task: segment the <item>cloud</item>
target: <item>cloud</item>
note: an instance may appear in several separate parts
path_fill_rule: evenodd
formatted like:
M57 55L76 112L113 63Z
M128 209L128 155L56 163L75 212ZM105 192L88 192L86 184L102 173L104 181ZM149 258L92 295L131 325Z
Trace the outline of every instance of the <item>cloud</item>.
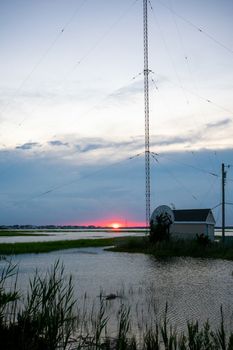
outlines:
M144 83L142 79L135 81L117 90L108 97L112 98L126 100L139 95L142 95L144 91ZM157 89L162 84L167 82L168 81L167 77L163 76L159 76L155 78L153 78L153 83L156 87ZM143 73L140 74L143 75ZM137 77L133 78L134 79Z
M124 100L126 100L135 96L135 95L142 94L143 92L143 82L141 79L140 81L134 82L117 90L110 95L109 94L109 99Z
M137 148L139 144L141 148L142 144L143 146L143 141L142 143L143 138L139 137L137 138L132 138L126 141L124 140L112 141L107 139L101 138L84 138L78 141L80 142L75 145L75 146L81 153L85 153L102 149L104 150L111 149L117 150L124 148L128 149Z
M80 149L80 151L84 153L87 152L96 150L104 148L108 148L110 146L105 144L90 143Z
M69 146L69 143L67 142L63 142L59 140L52 140L54 141L49 141L48 144L52 146Z
M213 129L211 128L216 128L228 125L232 123L232 119L230 118L226 118L215 122L206 124L206 128L209 129L209 128Z
M41 158L34 154L29 158L22 152L11 151L7 154L0 150L0 170L2 185L4 189L4 196L0 206L0 210L4 219L3 224L21 224L25 223L40 224L53 224L67 222L75 222L79 224L85 221L91 223L96 219L105 219L114 213L123 217L132 217L140 221L144 221L144 203L142 199L144 195L144 156L131 159L123 155L121 161L116 161L111 157L103 162L92 163L80 162L68 162L59 155L54 163L51 159L50 151ZM197 151L193 154L187 151L159 153L158 162L152 161L152 184L156 183L156 193L152 193L153 207L163 203L175 203L177 208L201 207L214 207L218 201L219 194L218 189L219 179L212 176L208 173L220 168L222 161L228 164L232 157L232 149L219 151L217 157L214 151L206 150ZM135 141L137 146L143 143L143 137L138 137ZM97 143L106 146L111 143L100 139ZM228 222L232 223L230 212L226 214ZM119 147L124 147L124 142L117 142ZM206 195L207 191L211 186L215 188ZM229 202L232 202L232 195L229 191ZM170 138L170 142L180 141ZM129 145L134 147L133 139ZM205 169L204 173L198 169ZM194 200L193 195L199 200Z
M104 156L104 151L108 151L107 150L116 152L117 151L124 152L122 151L128 152L129 156L133 151L144 151L144 137L142 134L141 136L133 137L127 140L121 140L113 141L102 138L85 138L79 141L80 142L74 146L79 150L80 153L85 153L97 151L102 150ZM159 147L177 145L181 145L189 143L193 143L197 141L197 135L172 136L160 135L151 135L151 147L155 146Z
M192 142L194 142L194 137L193 135L191 136L180 136L174 137L154 136L151 142L151 146L166 146L182 144Z
M137 135L139 136L132 137L128 139L117 139L113 140L105 138L97 137L87 137L76 139L65 135L62 139L65 141L56 140L47 142L49 145L56 146L69 146L69 150L73 148L77 150L77 155L92 153L96 152L96 155L106 158L106 154L113 153L117 154L120 152L126 154L132 155L132 152L144 151L144 135ZM177 146L189 143L193 143L197 141L197 135L189 135L174 136L158 135L151 135L151 147L156 146L166 147L167 146L177 145ZM63 154L68 155L65 149L62 150Z
M29 150L35 147L41 147L41 145L39 143L35 142L30 142L26 143L22 145L16 147L16 149L25 150Z

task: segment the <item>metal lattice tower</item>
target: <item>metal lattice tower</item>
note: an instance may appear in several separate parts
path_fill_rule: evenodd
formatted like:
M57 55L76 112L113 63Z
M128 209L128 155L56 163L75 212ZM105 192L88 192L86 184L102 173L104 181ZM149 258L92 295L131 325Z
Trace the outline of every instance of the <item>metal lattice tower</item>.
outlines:
M143 23L144 45L144 97L145 119L145 189L146 211L146 226L149 227L150 221L150 139L149 116L149 74L150 72L148 66L148 0L143 0Z

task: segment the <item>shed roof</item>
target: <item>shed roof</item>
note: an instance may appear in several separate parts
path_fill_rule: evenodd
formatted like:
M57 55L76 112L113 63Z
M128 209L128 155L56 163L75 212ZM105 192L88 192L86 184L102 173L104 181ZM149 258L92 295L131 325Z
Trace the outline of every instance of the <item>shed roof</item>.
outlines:
M198 222L206 222L208 216L211 211L211 209L183 209L181 210L173 210L174 216L175 221L182 222L182 221L186 222L190 221L193 222L197 221Z

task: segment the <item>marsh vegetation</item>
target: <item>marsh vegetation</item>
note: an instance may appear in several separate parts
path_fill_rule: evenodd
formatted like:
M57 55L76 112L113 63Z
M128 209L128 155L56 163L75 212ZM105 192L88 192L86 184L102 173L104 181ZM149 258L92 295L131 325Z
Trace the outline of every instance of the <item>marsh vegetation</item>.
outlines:
M10 243L0 243L0 255L10 255L32 253L45 253L49 252L54 251L77 248L94 247L99 247L114 246L119 242L125 239L125 237L119 237L115 238L106 238L88 239L66 240L49 241L37 242L32 242Z
M32 253L45 253L62 250L78 248L97 247L109 247L106 249L117 252L139 253L150 254L157 258L178 257L185 257L208 258L233 260L233 242L231 241L226 244L221 243L221 241L211 242L207 242L200 239L192 240L166 240L151 242L150 236L124 237L102 238L88 239L66 240L35 242L9 243L0 243L0 255L12 255Z
M177 257L188 257L205 258L222 259L233 260L233 243L224 244L220 241L216 242L204 241L202 239L188 240L166 240L154 242L152 243L148 237L130 237L120 242L117 242L116 246L109 249L113 251L135 253L139 253L150 254L158 258Z
M72 279L64 273L64 268L58 261L47 273L42 275L36 272L30 280L27 293L23 296L17 287L17 266L7 263L2 271L0 279L0 330L1 348L9 350L21 349L28 350L87 349L92 350L96 349L135 350L143 349L148 350L189 350L193 349L202 350L229 350L233 349L233 333L225 323L222 308L219 314L219 327L213 329L208 322L202 323L198 321L188 321L184 330L177 330L176 326L169 321L168 314L168 305L164 305L164 314L159 319L155 309L151 308L151 318L146 322L140 322L140 311L138 315L138 328L132 327L131 307L121 298L119 306L113 316L111 306L112 301L107 299L102 291L91 306L87 298L81 301L75 298Z
M18 231L1 230L0 231L0 237L14 237L31 236L35 237L40 236L48 236L47 234L31 232L20 231L16 230Z

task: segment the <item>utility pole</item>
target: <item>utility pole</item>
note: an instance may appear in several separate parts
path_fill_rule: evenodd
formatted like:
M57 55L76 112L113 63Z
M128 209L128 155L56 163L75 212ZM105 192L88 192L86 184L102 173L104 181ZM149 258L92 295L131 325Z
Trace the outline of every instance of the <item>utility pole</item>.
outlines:
M145 120L145 190L146 212L146 226L149 230L150 220L150 139L149 116L149 73L150 73L148 65L148 0L143 0L143 28L144 50L144 98Z
M227 172L225 170L225 166L223 162L222 164L222 242L226 241L225 240L225 190L226 176Z

